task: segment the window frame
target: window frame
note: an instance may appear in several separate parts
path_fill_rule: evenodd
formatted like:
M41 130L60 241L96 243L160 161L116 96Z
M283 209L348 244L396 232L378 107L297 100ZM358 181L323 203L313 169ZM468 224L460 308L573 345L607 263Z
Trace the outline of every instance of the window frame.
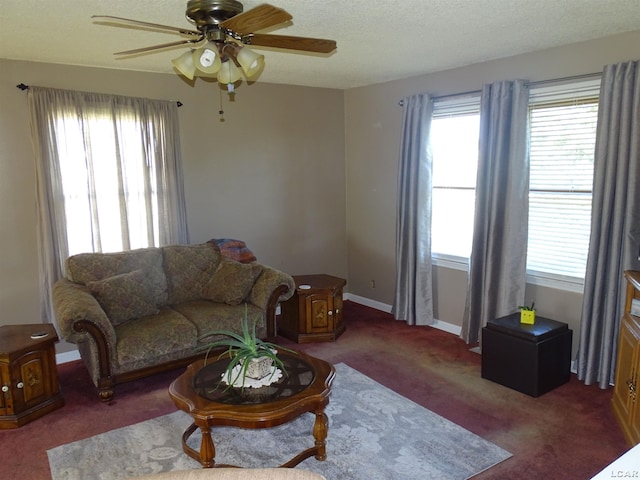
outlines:
M577 100L587 98L598 98L601 80L599 77L593 79L574 81L555 82L551 85L530 86L529 109L532 103L539 102L543 99L550 101L557 98L557 101L566 100L570 97ZM526 283L531 285L578 293L583 293L584 287L584 278L575 277L526 269ZM436 266L462 271L468 271L470 258L434 252L432 250L432 263ZM462 98L448 99L440 104L445 104L455 105L457 99L462 103L468 103L470 98L477 99L478 111L480 104L480 95L466 95ZM435 99L434 106L441 102ZM530 126L527 126L528 136L530 133Z
M594 100L598 101L601 80L599 77L594 79L557 82L551 85L530 86L529 111L534 104L550 104L555 103L559 105L564 102L579 103L588 100L590 104ZM526 274L526 282L532 285L579 293L584 293L584 278L527 269ZM528 135L530 135L530 126L528 126Z
M462 116L472 114L479 114L481 97L479 92L457 95L452 98L433 99L434 105L432 117L431 121L439 117L449 117ZM432 248L431 256L433 265L459 270L468 271L469 261L469 257L463 257L451 254L433 252ZM475 183L473 189L475 193Z

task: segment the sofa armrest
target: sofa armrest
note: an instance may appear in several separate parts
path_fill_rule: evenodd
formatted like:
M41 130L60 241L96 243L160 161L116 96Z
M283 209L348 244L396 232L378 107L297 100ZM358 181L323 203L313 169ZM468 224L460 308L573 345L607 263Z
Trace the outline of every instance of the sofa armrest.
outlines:
M53 289L53 304L58 325L65 340L76 344L87 340L87 336L91 336L97 345L101 359L107 360L112 357L111 350L115 348L116 336L114 328L106 314L96 299L89 291L86 286L63 279L56 282Z
M295 282L291 276L283 272L271 267L263 265L263 270L254 285L248 297L249 302L266 311L266 317L267 339L274 340L277 334L276 327L276 308L279 302L287 300L292 297L295 292Z
M268 308L273 293L277 291L279 292L276 303L287 300L292 297L295 291L295 282L291 276L274 268L262 264L263 270L257 279L248 297L249 302L263 309Z

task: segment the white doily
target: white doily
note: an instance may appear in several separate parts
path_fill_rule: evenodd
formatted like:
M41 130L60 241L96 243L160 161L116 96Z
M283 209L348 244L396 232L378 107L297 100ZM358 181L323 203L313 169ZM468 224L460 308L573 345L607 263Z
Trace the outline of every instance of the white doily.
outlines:
M242 365L236 365L231 372L225 371L221 376L223 384L234 386L232 387L259 388L274 383L282 377L282 371L278 368L272 365L270 373L269 373L260 379L256 379L245 376L243 380L242 369ZM233 383L230 384L229 380L233 380Z

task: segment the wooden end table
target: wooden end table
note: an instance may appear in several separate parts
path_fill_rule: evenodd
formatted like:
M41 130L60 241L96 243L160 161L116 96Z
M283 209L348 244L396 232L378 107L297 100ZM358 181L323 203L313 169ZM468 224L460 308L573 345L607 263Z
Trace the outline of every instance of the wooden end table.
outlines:
M296 286L296 291L290 299L281 303L281 315L278 321L277 334L299 343L322 342L335 341L345 330L342 311L343 303L343 289L346 284L346 279L323 274L293 276Z
M215 464L215 447L211 432L213 426L231 426L249 429L270 428L289 422L308 412L316 414L313 428L314 446L305 450L280 467L291 468L313 455L320 461L327 459L325 442L328 431L328 420L324 411L329 402L330 390L336 369L329 363L300 352L292 353L284 351L277 354L284 364L288 374L269 386L257 388L229 388L224 384L220 384L221 377L228 364L228 359L210 361L205 367L203 359L188 366L187 370L170 385L169 394L177 408L190 414L194 420L193 424L183 433L182 442L184 452L199 462L205 468L230 466ZM199 452L187 444L187 440L199 427L203 435Z
M0 429L8 429L17 428L63 406L64 400L59 389L55 358L55 344L59 339L53 326L49 324L29 324L27 325L10 325L0 326Z

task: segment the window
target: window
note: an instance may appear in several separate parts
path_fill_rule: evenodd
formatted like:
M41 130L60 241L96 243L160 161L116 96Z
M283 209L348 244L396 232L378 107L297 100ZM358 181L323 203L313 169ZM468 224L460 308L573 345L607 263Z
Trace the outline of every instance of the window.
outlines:
M594 154L599 86L599 79L551 87L531 87L529 107L530 161L531 165L530 182L529 231L527 261L528 282L546 284L559 288L580 289L583 282L589 243ZM471 252L478 149L480 96L435 101L431 129L431 144L433 159L432 251L435 263L465 269Z
M72 116L65 115L57 120L57 144L65 212L68 255L93 251L112 252L159 245L157 193L154 185L147 181L147 175L155 177L155 163L146 161L139 126L132 118L123 118L118 125L123 146L127 152L120 161L111 114L96 114L83 123L75 121ZM83 138L86 132L90 137L91 151L87 152ZM87 161L87 156L91 156L91 161Z
M431 144L433 159L432 235L432 251L437 258L462 261L470 256L472 242L479 131L479 96L436 102L431 127Z
M558 280L582 285L585 273L590 233L594 153L598 108L599 81L561 86L531 89L529 109L530 135L530 167L529 224L527 263L527 273L540 281L546 279Z

